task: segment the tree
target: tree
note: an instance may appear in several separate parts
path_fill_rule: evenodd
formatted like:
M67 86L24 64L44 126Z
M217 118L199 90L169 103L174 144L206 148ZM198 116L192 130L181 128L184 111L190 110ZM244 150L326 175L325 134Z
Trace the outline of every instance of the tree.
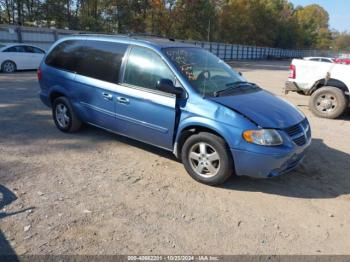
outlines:
M150 4L148 17L147 26L152 34L159 35L163 35L169 32L166 27L169 23L169 17L170 13L168 9L166 7L167 1L159 0L152 0Z
M294 6L286 0L265 0L264 5L271 15L273 19L273 23L267 26L273 27L273 37L274 47L287 48L296 48L300 47L300 36L298 28L298 23L296 19L293 15L294 11Z
M173 29L173 33L176 38L185 39L199 40L203 40L207 39L209 27L209 22L213 26L216 18L215 7L214 2L209 0L179 0L175 2L175 6L173 11L172 20L174 23Z
M47 0L42 3L40 7L39 7L43 16L44 21L40 22L40 24L44 24L49 27L64 28L68 26L66 16L67 11L66 0Z
M83 30L93 31L95 32L102 31L102 23L100 15L101 15L99 7L100 7L99 2L101 1L97 0L83 0L85 1L80 1L79 18L80 28Z
M305 7L297 7L295 12L295 16L299 24L303 40L303 46L311 48L329 48L331 39L331 33L329 29L329 16L326 10L317 4L313 4Z
M276 24L277 18L274 14L272 6L267 6L272 1L262 0L251 0L247 1L243 0L229 0L224 3L222 10L219 16L219 23L220 33L218 38L222 39L226 42L240 43L243 44L260 45L273 46L276 38L277 30Z
M334 37L335 39L333 44L333 48L337 51L345 51L350 52L350 33L346 32L340 32L342 33L336 32L334 32Z
M1 2L0 0L1 9L5 11L3 11L4 14L3 19L6 23L13 24L15 23L15 4L14 0L2 0Z
M0 0L0 23L36 26L42 26L111 33L149 33L182 39L203 40L241 44L287 48L295 48L346 49L349 33L330 32L328 23L329 17L327 11L318 5L300 6L294 7L289 0Z

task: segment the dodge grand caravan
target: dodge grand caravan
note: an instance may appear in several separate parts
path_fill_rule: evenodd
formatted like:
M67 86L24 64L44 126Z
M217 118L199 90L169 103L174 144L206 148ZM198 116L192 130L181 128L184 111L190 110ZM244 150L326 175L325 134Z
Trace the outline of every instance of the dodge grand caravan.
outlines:
M111 131L173 152L182 162L188 173L196 180L211 185L223 183L232 174L262 178L278 176L294 169L302 160L311 141L311 130L307 119L297 108L252 83L247 82L242 76L213 54L194 46L165 39L90 35L80 35L62 39L55 43L42 62L37 72L41 88L40 97L44 104L52 108L53 119L58 129L64 132L75 132L85 123Z

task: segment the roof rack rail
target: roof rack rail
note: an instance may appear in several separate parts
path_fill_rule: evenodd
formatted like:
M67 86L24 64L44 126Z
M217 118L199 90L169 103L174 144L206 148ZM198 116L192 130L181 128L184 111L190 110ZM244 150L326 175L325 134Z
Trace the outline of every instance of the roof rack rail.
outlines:
M148 33L128 33L127 35L130 37L138 37L136 36L145 37L155 37L164 39L168 39L170 41L175 41L175 38L170 37L170 38L163 35L160 35Z
M84 32L80 32L76 34L73 34L73 36L85 35L86 36L107 36L114 37L112 36L121 37L131 37L129 38L136 37L152 37L157 38L166 39L170 41L176 41L175 38L169 37L171 38L161 35L159 35L147 33L133 33L121 34L117 34L109 33L111 34L105 33L96 33Z
M85 35L90 36L88 35L95 36L127 36L125 35L120 34L106 33L96 33L84 32L80 32L77 34L73 34L76 35Z
M126 34L130 37L137 36L155 37L162 38L167 38L162 35L160 35L149 33L138 33L130 32Z

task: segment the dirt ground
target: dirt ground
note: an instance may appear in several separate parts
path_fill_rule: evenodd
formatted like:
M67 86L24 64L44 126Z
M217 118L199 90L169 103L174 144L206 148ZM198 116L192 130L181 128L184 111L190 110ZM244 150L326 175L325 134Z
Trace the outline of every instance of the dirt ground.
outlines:
M289 100L296 105L310 118L313 134L312 146L303 164L292 173L272 179L262 180L234 176L223 187L211 187L200 184L191 179L181 164L175 160L171 153L88 126L77 134L63 134L54 126L49 109L42 105L38 98L39 89L34 72L24 72L11 75L0 74L0 253L25 254L350 254L350 115L338 120L328 120L316 118L310 114L307 105L308 98L293 94L284 97L281 91L288 74L288 63L254 62L242 62L233 64L249 81L257 83L266 89Z

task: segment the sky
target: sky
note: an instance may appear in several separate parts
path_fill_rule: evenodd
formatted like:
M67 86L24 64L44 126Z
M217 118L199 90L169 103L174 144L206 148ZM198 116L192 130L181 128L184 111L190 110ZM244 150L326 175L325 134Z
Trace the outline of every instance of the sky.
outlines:
M306 6L304 5L314 4L318 4L324 8L326 9L329 14L330 18L330 27L331 29L335 29L339 31L346 31L350 32L350 0L290 0L295 6L299 5Z

